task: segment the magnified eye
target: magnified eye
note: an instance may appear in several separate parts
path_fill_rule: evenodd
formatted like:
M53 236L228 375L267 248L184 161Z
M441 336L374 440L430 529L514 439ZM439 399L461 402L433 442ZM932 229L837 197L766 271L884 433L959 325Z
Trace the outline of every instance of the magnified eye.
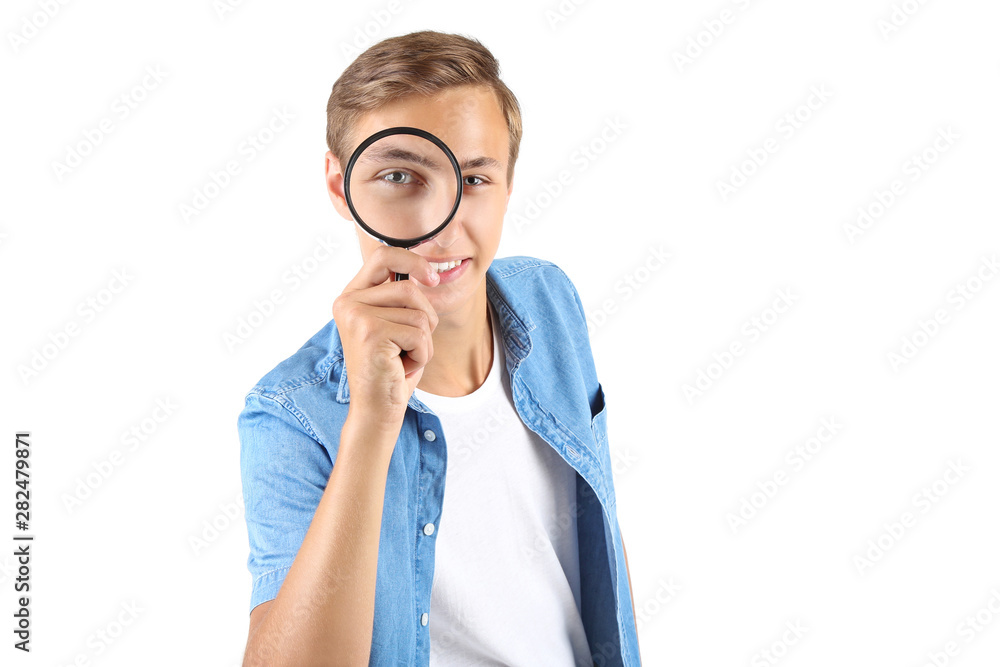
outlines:
M402 171L394 171L386 173L382 177L382 179L394 185L406 185L414 182L412 175Z

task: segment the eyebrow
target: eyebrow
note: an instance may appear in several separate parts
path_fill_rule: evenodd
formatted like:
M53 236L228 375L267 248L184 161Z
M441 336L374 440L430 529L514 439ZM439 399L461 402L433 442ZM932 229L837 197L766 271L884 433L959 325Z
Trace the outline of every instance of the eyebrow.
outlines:
M372 150L366 150L363 154L365 161L380 162L392 162L405 161L428 168L432 170L437 170L441 168L440 164L420 154L402 148L394 147L388 147L386 148L379 148Z
M441 165L418 153L397 147L387 147L374 150L365 151L364 156L366 160L377 162L405 161L435 170L439 169ZM467 159L459 164L462 171L473 169L490 168L502 170L503 166L499 161L494 158L485 156Z
M463 170L485 168L493 168L498 170L502 170L502 164L497 160L491 157L482 156L471 159L468 159L461 163L461 169Z

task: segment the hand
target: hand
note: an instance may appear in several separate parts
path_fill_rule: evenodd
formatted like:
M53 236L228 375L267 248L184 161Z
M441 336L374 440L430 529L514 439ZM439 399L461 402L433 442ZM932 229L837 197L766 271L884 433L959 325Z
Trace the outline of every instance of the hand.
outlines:
M364 265L333 303L333 315L343 344L350 394L349 419L361 420L366 428L380 430L389 429L398 435L407 403L433 354L432 333L438 323L438 315L415 282L436 286L439 278L428 262L417 254L401 248L380 245L370 255ZM409 274L409 280L393 281L395 272Z

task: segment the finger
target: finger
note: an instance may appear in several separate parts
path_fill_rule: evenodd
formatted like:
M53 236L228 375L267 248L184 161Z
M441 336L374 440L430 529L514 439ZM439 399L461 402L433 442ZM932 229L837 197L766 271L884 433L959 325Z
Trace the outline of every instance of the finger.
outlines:
M421 328L393 322L384 322L385 340L395 346L392 353L397 354L399 349L407 352L406 356L403 360L404 372L409 373L425 365L433 355L433 341L430 333Z
M420 309L408 308L394 308L361 306L358 312L358 317L371 318L370 321L387 322L422 329L428 334L433 334L433 324L426 312Z
M383 245L378 247L371 253L359 272L347 286L347 289L364 289L382 284L397 273L412 275L425 284L437 284L439 277L424 258L408 250Z
M350 294L350 300L355 303L378 308L393 308L417 310L423 312L431 323L431 331L437 326L439 318L435 310L425 295L414 285L406 281L398 281L375 286Z

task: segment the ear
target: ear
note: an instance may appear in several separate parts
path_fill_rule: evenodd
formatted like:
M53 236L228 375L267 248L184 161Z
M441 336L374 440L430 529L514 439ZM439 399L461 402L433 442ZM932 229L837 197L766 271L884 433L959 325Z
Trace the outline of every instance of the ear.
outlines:
M344 182L343 171L337 157L333 155L332 151L327 151L325 155L325 179L328 192L330 199L338 213L346 220L353 221L344 193Z

